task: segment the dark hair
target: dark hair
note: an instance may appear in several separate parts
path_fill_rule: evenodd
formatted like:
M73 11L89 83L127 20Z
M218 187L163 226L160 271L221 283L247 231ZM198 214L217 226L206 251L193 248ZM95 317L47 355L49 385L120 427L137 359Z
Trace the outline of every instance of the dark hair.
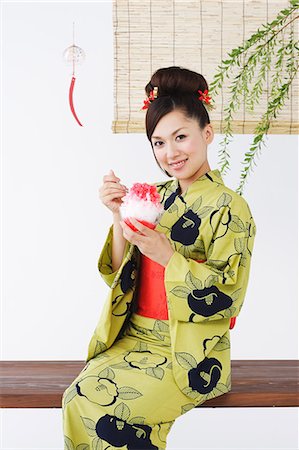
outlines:
M173 66L165 68L160 68L153 74L150 81L145 87L146 96L149 96L154 87L158 87L158 91L157 98L150 103L146 113L145 124L147 137L151 144L154 156L158 165L164 173L171 177L169 173L161 168L155 156L153 146L151 142L151 137L157 124L163 116L175 110L180 110L189 118L193 118L197 120L200 128L202 129L211 122L207 111L202 102L198 99L199 95L198 90L204 91L209 87L204 77L200 74L191 70L177 66Z

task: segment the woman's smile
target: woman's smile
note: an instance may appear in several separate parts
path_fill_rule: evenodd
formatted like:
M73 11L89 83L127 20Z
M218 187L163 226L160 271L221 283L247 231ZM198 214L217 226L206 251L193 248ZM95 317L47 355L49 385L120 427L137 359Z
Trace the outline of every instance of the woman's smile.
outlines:
M185 167L185 164L188 159L188 158L184 160L179 161L181 162L173 163L169 164L170 166L171 167L176 170L181 169L184 165Z

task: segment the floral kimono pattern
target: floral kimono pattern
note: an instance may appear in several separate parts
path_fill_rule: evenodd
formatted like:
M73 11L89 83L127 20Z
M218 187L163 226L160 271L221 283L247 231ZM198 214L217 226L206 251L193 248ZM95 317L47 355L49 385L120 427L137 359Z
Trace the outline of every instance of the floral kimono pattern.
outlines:
M175 389L171 395L178 398L179 410L173 411L171 399L169 405L170 415L166 409L151 428L150 414L141 422L152 429L139 428L131 430L134 436L138 434L143 437L136 445L122 440L112 448L166 448L166 437L175 418L209 399L225 394L231 390L230 333L230 319L238 316L244 303L249 277L256 227L250 208L245 199L224 185L219 169L214 169L201 176L191 184L182 196L179 192L178 180L155 183L165 210L156 228L157 232L164 232L175 250L165 269L164 278L169 320L165 321L151 319L145 326L138 325L138 317L134 311L134 301L140 265L140 253L138 247L127 241L121 265L117 271L112 271L111 255L113 224L110 228L98 261L99 272L110 289L99 320L88 345L87 363L80 376L88 369L90 364L102 357L109 355L108 351L125 342L123 338L136 338L133 348L122 348L120 358L113 370L113 361L104 371L102 392L109 392L109 396L103 396L102 403L115 402L119 397L120 388L113 384L115 369L120 367L126 370L130 381L130 370L134 369L155 381L156 385L158 380ZM107 416L106 421L129 431L129 402L116 405L114 413ZM152 391L152 398L159 398L159 392ZM154 431L158 425L160 441ZM64 400L70 393L69 389L64 394ZM148 320L140 315L139 320ZM157 445L152 444L150 435Z

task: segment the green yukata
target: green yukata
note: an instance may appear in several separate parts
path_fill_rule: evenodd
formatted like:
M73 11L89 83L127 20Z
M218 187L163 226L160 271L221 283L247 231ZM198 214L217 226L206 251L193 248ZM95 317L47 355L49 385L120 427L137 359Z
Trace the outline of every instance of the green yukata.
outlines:
M239 315L244 301L248 283L256 226L246 199L224 185L219 169L214 169L201 176L190 185L182 196L177 179L152 184L156 186L165 210L155 230L166 234L173 248L174 252L165 268L164 280L169 320L163 320L142 316L136 313L136 296L141 255L137 246L127 241L122 262L118 270L112 273L112 248L113 224L110 228L98 261L98 267L101 275L110 289L96 327L89 343L85 366L63 394L62 403L65 450L144 449L165 449L168 434L176 418L208 400L231 391L230 326L230 319Z

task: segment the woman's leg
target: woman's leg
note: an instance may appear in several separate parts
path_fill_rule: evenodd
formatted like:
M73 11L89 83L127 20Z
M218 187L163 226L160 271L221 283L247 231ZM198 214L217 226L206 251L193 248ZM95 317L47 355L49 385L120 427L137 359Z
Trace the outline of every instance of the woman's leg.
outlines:
M196 406L179 389L173 378L171 360L171 349L168 325L167 321L156 320L133 314L123 337L114 343L112 347L89 361L85 367L63 394L62 406L63 410L63 427L65 443L65 450L75 450L80 445L89 444L90 450L99 449L126 449L130 450L149 449L165 449L167 436L176 418Z

